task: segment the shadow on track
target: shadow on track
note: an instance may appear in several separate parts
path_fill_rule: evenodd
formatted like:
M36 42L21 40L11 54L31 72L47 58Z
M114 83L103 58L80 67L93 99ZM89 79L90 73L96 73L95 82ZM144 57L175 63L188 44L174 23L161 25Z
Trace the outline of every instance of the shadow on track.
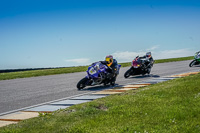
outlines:
M192 66L195 67L200 67L200 65L196 65L198 66Z
M114 87L118 86L118 84L113 85L115 86L108 85L104 86L104 85L93 86L89 86L81 90L78 91L100 91L110 89Z
M140 79L150 77L152 77L157 78L161 76L157 75L149 74L151 75L140 75L134 76L130 76L129 79L131 78L135 79L133 78Z
M108 84L109 85L103 86L105 85L88 86L85 88L81 90L77 90L80 91L100 91L110 89L114 87L119 86L119 84L115 84L115 86L112 86ZM141 76L143 75L132 76L126 79L139 79L151 77L156 78L161 77L158 75L149 74L151 75L147 75Z

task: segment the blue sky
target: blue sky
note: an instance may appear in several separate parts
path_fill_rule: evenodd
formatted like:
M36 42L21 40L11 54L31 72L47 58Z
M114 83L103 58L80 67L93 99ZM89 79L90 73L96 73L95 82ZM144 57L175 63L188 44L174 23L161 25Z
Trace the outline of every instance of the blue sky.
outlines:
M1 51L0 62L0 69L36 68L47 67L61 67L87 65L95 61L104 60L106 55L111 54L120 62L130 62L134 57L138 55L142 56L146 52L151 51L155 59L189 56L200 50L200 2L197 0L136 0L7 0L5 1L0 1L0 45Z

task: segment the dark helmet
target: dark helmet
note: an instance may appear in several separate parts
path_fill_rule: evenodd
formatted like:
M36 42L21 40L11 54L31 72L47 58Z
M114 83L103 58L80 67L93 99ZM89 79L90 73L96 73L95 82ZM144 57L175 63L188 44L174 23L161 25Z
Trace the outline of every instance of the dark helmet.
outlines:
M150 58L151 56L151 52L147 52L146 55L146 57Z

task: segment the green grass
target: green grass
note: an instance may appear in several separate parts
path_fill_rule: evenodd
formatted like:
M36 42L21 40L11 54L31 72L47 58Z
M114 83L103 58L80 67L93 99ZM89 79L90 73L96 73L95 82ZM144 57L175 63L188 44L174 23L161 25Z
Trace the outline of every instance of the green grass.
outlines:
M62 133L64 132L69 133L136 133L134 132L141 133L178 133L176 132L185 133L195 133L200 132L200 74L199 74L173 80L172 80L141 88L137 90L133 90L123 93L109 96L86 103L72 106L69 108L63 110L59 110L51 114L40 114L40 117L26 120L10 126L0 128L0 132L5 133L33 133L37 132Z
M190 56L188 57L174 58L167 59L163 59L155 60L155 63L161 63L172 62L177 61L190 60L194 59L194 57L192 56Z
M36 70L26 71L16 72L4 73L0 73L0 80L4 80L20 78L34 77L38 76L53 75L58 74L71 73L78 72L82 72L87 70L88 66L80 66L78 67L72 67L60 68L50 69ZM160 63L176 61L190 60L194 58L192 57L184 57L180 58L165 59L159 60L155 60L155 63ZM129 63L118 63L121 64L123 68L124 67L131 66L131 62L127 62Z
M18 78L22 78L33 77L40 76L53 75L57 74L72 73L85 71L88 67L89 66L80 66L78 67L72 67L60 68L50 69L36 70L26 71L14 72L4 73L0 73L0 80L14 79Z

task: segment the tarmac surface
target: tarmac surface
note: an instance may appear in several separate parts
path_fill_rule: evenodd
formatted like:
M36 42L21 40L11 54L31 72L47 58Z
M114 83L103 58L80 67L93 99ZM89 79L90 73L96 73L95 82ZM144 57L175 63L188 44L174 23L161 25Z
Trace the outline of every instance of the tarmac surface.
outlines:
M11 80L4 80L0 81L0 115L20 109L38 105L54 101L54 105L60 105L60 108L63 104L66 108L66 101L70 107L70 102L64 100L60 103L58 99L66 99L71 97L75 97L79 95L85 95L93 93L97 91L105 90L110 88L110 86L105 87L101 86L86 87L84 90L78 91L76 85L80 79L82 79L86 74L86 72L78 72L80 73L60 74L61 75L44 76L28 78L15 79ZM172 75L190 72L199 71L200 67L193 67L191 68L188 66L191 61L192 60L188 61L174 62L156 64L153 66L152 71L150 75L142 76L136 76L125 79L123 76L125 72L130 67L125 67L120 69L120 73L115 84L120 85L133 84L139 82L143 82L151 80L157 79L165 81L165 79L158 77L166 77ZM88 99L85 99L86 103ZM78 103L77 99L75 99ZM83 100L79 102L83 102Z

